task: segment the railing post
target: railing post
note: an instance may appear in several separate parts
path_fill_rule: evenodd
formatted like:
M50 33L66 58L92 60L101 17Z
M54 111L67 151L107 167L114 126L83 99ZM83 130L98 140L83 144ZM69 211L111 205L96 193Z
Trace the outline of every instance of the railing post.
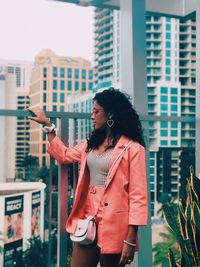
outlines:
M48 202L48 262L47 266L50 267L51 267L51 260L52 238L52 205L52 189L53 171L53 165L55 164L55 160L51 157L50 158L50 170L48 182L49 191Z
M67 235L65 227L66 222L68 215L68 165L64 164L60 165L59 165L58 186L58 229L57 236L58 234L57 249L57 266L60 267L67 267L67 258L68 254L67 241ZM60 137L62 141L63 141L65 145L68 145L68 137L69 123L69 119L64 117L61 117L60 124L61 122L60 129Z

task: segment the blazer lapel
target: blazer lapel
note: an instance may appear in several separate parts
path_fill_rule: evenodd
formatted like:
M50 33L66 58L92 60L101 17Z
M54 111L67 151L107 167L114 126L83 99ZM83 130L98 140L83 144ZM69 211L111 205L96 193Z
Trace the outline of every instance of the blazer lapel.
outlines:
M107 188L111 181L114 176L115 173L122 158L123 154L123 153L127 147L130 142L130 140L124 136L121 136L119 140L113 150L111 154L111 156L109 164L109 171L107 177L106 184L106 188Z

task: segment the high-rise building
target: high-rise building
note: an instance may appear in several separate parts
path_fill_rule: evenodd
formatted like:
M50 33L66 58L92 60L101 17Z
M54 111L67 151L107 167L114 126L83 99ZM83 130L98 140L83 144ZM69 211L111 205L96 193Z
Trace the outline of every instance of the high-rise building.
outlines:
M173 18L158 16L146 16L146 45L147 49L146 53L147 73L148 107L148 114L155 116L169 116L173 117L190 116L195 116L195 90L196 86L195 81L196 47L196 26L195 21L187 20L181 20ZM150 174L151 206L152 216L154 216L159 208L157 204L161 193L176 197L179 197L181 187L179 183L183 183L187 176L185 171L180 171L181 164L180 157L191 154L192 149L194 153L195 131L195 127L194 123L174 121L154 121L149 122L150 154ZM95 18L95 85L97 89L114 85L114 74L117 70L114 66L114 59L113 55L117 54L117 58L120 58L120 23L119 12L115 10L115 20L113 11L102 9L96 9ZM171 168L168 169L168 186L160 186L165 184L166 172L162 173L163 164L170 164ZM189 164L194 164L194 161L184 161L186 168L189 168ZM120 89L120 72L119 74L118 86ZM119 45L119 47L113 46L114 43ZM119 61L119 73L120 71L120 59ZM117 34L114 33L117 28ZM162 160L163 156L165 160Z
M31 77L30 96L30 105L33 107L40 107L48 111L62 111L60 112L68 111L67 106L67 99L69 95L87 94L92 89L93 85L93 69L89 61L81 58L57 56L53 51L47 49L42 51L35 57L35 65L33 69ZM41 128L33 122L31 122L30 149L30 154L39 158L39 162L40 166L49 165L49 159L46 155L46 149L47 143L45 134L41 133Z
M30 61L12 60L0 59L0 65L6 70L7 74L13 75L15 78L15 89L12 88L13 96L16 95L16 109L25 109L29 107L29 95L30 77L33 63L29 62ZM28 155L29 151L29 122L27 118L22 117L18 117L17 120L15 148L16 148L15 155L15 177L24 178L24 168L23 164L24 158Z
M0 136L0 182L4 182L13 181L15 177L15 159L16 137L16 117L0 117L0 128L1 126ZM0 109L16 109L16 79L15 75L8 72L6 67L0 67Z
M105 9L96 8L95 13L95 31L94 29L95 35L95 55L94 78L94 91L102 88L110 87L108 86L120 87L120 37L120 19L118 11L113 11Z
M29 143L30 139L30 121L25 117L18 117L17 120L17 126L16 147L16 177L24 179L25 177L25 167L24 162L25 158L29 153L30 147ZM20 110L25 110L30 106L29 95L29 88L23 88L17 88L17 109Z
M195 117L195 111L196 79L196 71L195 73L196 67L196 22L191 20L180 20L180 26L179 31L180 29L179 56L180 54L179 63L179 79L181 83L181 116L186 116ZM195 123L183 122L181 126L181 147L195 147Z
M16 87L27 88L29 88L30 83L30 79L32 66L32 62L19 60L14 60L0 59L0 66L3 66L7 67L7 72L11 74L15 74L16 76Z
M156 17L148 16L146 24L147 56L147 71L148 93L148 114L154 115L178 117L182 116L195 116L195 70L196 54L195 50L196 46L196 31L195 22L190 20L182 21L165 17ZM150 151L150 176L152 215L156 215L157 209L156 201L161 200L161 195L169 195L177 198L183 193L182 186L186 181L189 168L190 165L194 165L194 157L189 161L184 161L185 167L185 171L181 171L182 165L180 159L184 153L190 155L192 149L194 154L195 127L194 123L162 121L160 122L149 122Z

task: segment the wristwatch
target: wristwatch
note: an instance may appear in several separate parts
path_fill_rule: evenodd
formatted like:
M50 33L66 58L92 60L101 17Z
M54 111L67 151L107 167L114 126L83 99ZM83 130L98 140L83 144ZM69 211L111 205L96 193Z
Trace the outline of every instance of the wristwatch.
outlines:
M52 133L56 128L55 124L52 123L51 126L46 126L42 127L42 131L46 133L47 134L48 133Z

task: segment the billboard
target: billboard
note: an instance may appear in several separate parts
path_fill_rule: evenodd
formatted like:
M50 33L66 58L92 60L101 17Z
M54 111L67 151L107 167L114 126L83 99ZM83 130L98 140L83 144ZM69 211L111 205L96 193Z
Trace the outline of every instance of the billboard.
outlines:
M23 239L23 216L24 218L23 212L24 200L23 195L17 195L19 196L10 197L6 197L5 200L4 222L4 267L11 267L16 265L19 266L22 262Z

